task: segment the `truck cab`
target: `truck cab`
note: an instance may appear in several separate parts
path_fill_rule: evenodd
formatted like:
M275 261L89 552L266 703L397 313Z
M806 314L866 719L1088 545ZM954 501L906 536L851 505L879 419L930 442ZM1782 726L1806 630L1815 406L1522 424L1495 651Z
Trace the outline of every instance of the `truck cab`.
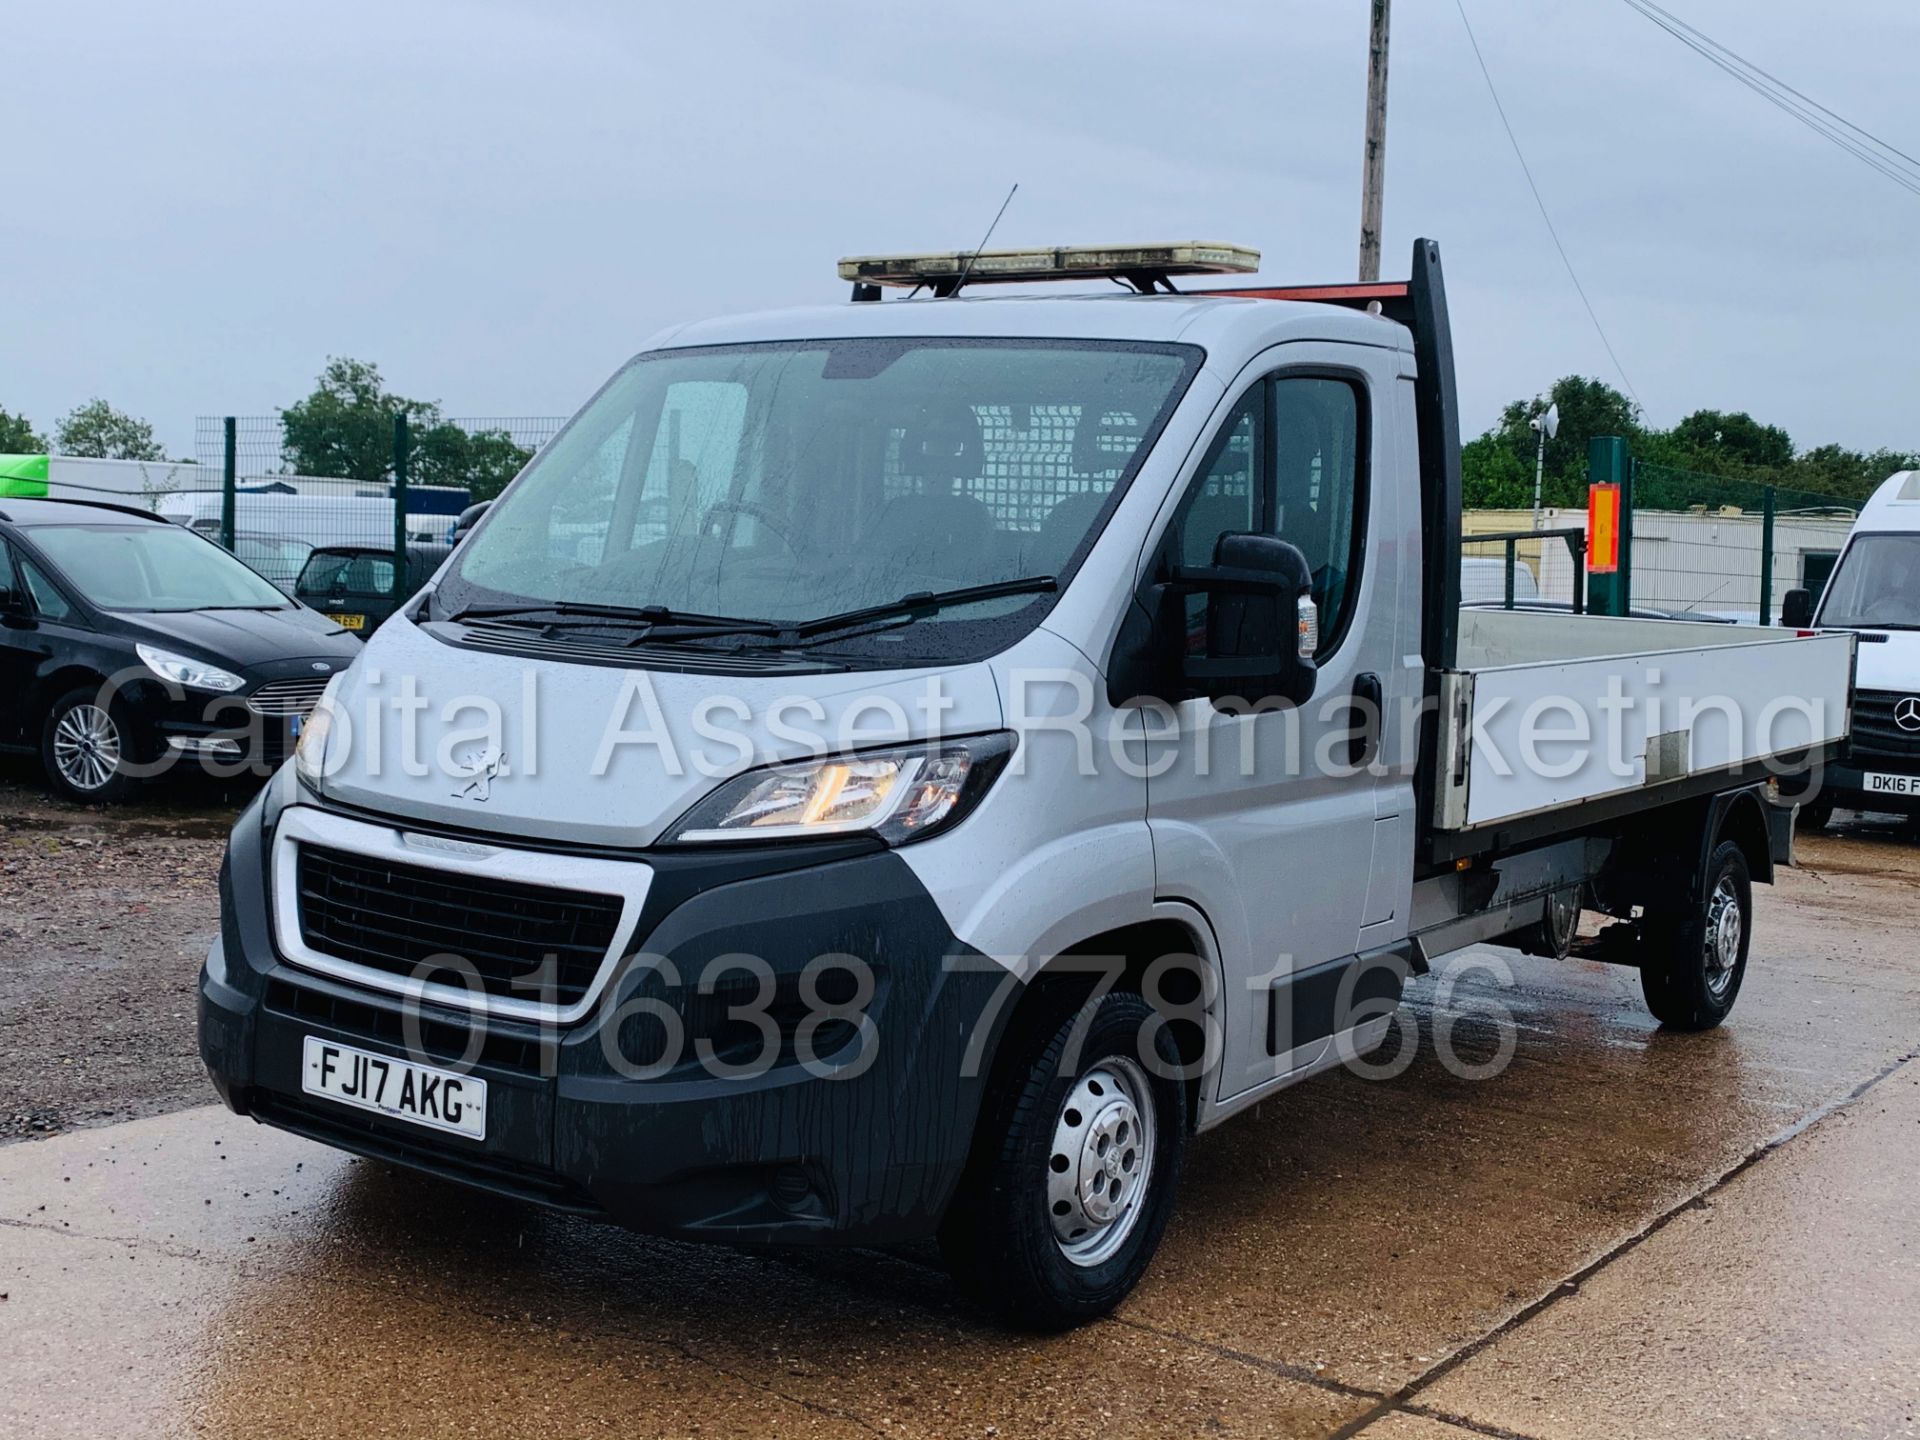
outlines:
M1737 997L1751 929L1750 889L1785 855L1786 827L1765 802L1766 766L1826 755L1842 736L1851 641L1460 608L1458 435L1439 249L1421 241L1405 283L1176 293L1173 281L1246 270L1248 253L1220 245L854 259L851 304L698 323L658 337L602 389L494 504L424 592L378 631L303 734L298 756L238 822L222 878L225 920L201 981L201 1052L232 1108L344 1149L661 1233L747 1244L941 1242L962 1285L1018 1323L1058 1328L1110 1310L1145 1271L1166 1222L1188 1136L1381 1041L1406 982L1446 951L1489 939L1567 955L1582 908L1619 918L1608 957L1639 968L1655 1015L1680 1030L1719 1024ZM1530 742L1503 727L1556 693L1583 722L1606 725L1606 677L1627 677L1616 749L1511 766ZM1662 720L1646 689L1799 697L1807 703L1764 734L1736 718ZM1136 293L975 298L988 281L1092 277Z

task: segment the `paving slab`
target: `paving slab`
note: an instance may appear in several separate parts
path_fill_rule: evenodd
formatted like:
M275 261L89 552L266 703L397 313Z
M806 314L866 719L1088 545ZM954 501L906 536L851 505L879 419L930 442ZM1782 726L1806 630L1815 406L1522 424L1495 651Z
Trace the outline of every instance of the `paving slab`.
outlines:
M1766 1157L1585 1280L1577 1293L1536 1313L1419 1397L1422 1402L1490 1426L1540 1437L1893 1437L1920 1433L1920 1064L1910 1061L1863 1096Z

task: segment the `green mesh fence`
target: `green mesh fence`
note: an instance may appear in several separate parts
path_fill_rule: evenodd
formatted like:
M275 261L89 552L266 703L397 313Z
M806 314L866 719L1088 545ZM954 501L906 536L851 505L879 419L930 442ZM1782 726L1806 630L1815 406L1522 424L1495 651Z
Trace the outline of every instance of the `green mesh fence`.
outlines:
M442 558L459 514L475 501L491 499L561 429L562 417L421 417L396 430L392 415L347 418L332 427L291 436L281 416L201 417L196 427L196 467L181 467L179 486L152 499L156 510L232 548L235 554L285 591L341 615L354 629L376 623L379 614L425 579Z
M1635 461L1633 469L1631 599L1634 607L1748 622L1777 618L1784 591L1798 587L1819 590L1852 524L1856 509L1832 496L1769 486L1758 482Z

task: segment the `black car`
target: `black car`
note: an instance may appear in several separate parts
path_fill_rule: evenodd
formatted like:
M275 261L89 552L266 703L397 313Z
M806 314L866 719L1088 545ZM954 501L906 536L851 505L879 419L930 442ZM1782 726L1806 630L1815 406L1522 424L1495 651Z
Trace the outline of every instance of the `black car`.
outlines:
M38 753L54 791L77 800L117 800L186 757L215 774L266 773L282 760L328 681L356 657L360 642L330 619L290 599L216 543L150 513L107 503L0 499L0 748Z
M453 548L445 543L414 543L407 546L407 566L402 585L396 595L394 554L392 546L336 545L316 547L307 557L292 591L298 600L328 615L344 628L359 634L370 633L420 590Z

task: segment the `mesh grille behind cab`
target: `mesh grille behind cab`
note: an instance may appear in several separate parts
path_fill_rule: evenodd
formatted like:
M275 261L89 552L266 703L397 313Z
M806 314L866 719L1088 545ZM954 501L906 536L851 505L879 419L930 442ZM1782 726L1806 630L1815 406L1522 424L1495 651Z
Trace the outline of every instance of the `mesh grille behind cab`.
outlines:
M414 977L457 988L473 984L447 956L464 961L488 996L569 1007L585 997L616 933L623 902L616 896L471 877L446 871L394 863L301 842L297 859L300 927L305 943L315 951L403 978ZM543 985L540 967L549 955L555 958L550 983ZM423 962L441 959L441 968L428 975Z

